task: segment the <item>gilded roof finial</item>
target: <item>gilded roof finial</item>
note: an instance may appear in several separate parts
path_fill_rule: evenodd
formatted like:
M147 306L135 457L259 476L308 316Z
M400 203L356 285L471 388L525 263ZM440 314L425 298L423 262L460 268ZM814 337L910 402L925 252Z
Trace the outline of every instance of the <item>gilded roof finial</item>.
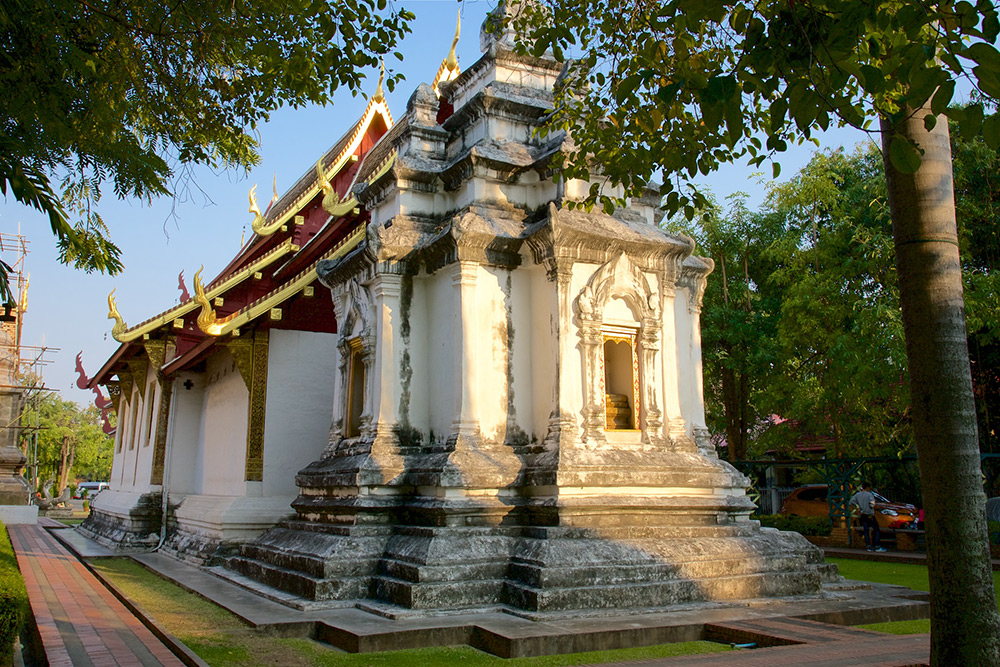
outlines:
M255 184L251 189L249 193L249 212L255 214L251 225L254 232L261 236L267 236L273 233L281 226L277 220L269 226L266 222L264 213L262 213L257 203L255 193L257 185ZM274 194L268 206L268 212L278 199L276 188L276 173L273 185Z
M116 300L113 296L116 290L116 287L108 296L108 302L109 308L108 319L113 319L115 322L111 332L114 339L119 342L125 342L121 336L128 329L116 306Z
M460 38L461 16L461 11L459 10L457 18L456 30L450 50L445 60L445 65L450 70L455 70L458 66L458 61L456 52L456 48Z
M204 267L203 264L194 275L193 279L195 294L194 299L201 307L201 311L197 318L197 324L200 330L206 333L212 333L211 328L216 322L216 314L207 297L201 282L200 275Z
M440 93L439 88L440 84L454 80L461 73L456 52L457 45L460 37L461 21L461 13L459 12L457 19L456 30L450 50L446 57L442 62L434 79L431 86L436 96L440 97Z
M385 71L384 62L384 58L380 58L380 75L376 92L375 93L372 98L376 102L380 102L384 101L383 83Z

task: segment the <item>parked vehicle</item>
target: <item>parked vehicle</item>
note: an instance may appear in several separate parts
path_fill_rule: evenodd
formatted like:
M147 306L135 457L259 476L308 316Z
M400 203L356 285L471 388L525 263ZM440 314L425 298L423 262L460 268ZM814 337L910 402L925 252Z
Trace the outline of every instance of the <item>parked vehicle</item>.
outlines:
M77 487L76 494L72 497L78 499L83 498L92 500L101 491L109 488L109 484L106 482L82 482Z
M828 485L809 485L795 489L784 501L780 513L791 516L829 516ZM914 505L892 502L877 493L872 493L875 497L875 514L878 525L881 529L917 528L918 510Z

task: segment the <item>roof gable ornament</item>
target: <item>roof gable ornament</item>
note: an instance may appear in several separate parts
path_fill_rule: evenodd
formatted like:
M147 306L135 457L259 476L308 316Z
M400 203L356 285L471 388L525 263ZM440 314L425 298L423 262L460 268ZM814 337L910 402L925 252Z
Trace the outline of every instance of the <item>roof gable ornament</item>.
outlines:
M273 195L266 212L262 213L257 203L255 193L257 185L255 184L251 189L249 193L249 201L250 203L249 212L255 214L252 223L252 228L254 232L260 236L268 236L278 230L284 222L279 218L268 224L265 219L266 214L278 200L278 194L276 188L276 173L273 183Z
M206 295L200 279L200 275L204 267L202 266L194 275L193 280L195 292L194 301L201 306L201 311L197 318L197 324L200 330L211 335L219 335L215 330L217 327L217 319L215 310L212 307Z
M322 165L322 157L317 161L316 168L319 186L323 194L322 204L322 208L332 215L338 208L341 203L340 197L329 181L324 172Z
M108 318L115 321L111 332L114 339L121 343L127 342L123 335L128 328L122 317L117 309L116 300L113 296L116 290L116 287L108 296L108 301L109 309Z

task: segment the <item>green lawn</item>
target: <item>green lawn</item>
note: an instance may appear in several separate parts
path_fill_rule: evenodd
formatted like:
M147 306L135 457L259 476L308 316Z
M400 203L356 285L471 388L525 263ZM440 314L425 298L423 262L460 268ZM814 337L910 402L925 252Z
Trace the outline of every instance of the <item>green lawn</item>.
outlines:
M929 591L928 571L925 565L887 563L883 562L849 559L828 558L827 562L836 564L841 575L849 579L906 586L914 590ZM867 629L896 634L926 633L930 631L930 619L919 619L920 620L882 623L858 626ZM993 572L994 584L998 602L1000 605L1000 572Z
M364 654L349 654L308 639L278 638L258 633L224 609L182 589L148 571L130 559L97 559L91 563L168 632L178 638L213 667L236 667L269 664L285 667L434 667L469 666L549 667L649 659L699 653L710 653L731 650L728 646L709 642L690 642L629 649L505 660L466 646L435 648Z

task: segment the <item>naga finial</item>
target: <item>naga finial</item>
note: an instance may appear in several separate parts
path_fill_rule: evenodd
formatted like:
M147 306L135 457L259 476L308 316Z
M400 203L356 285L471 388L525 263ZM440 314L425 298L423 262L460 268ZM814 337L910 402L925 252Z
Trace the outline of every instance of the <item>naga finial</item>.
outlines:
M262 213L257 203L255 193L257 185L255 184L251 189L249 193L249 212L255 214L252 223L252 228L254 232L261 236L267 236L275 232L281 226L277 220L268 225L265 219L265 213ZM274 193L267 210L270 211L271 208L278 199L276 188L276 174L273 187Z
M457 20L456 29L451 48L445 60L446 67L450 70L454 70L458 68L458 61L456 52L456 48L460 38L461 18L461 10L459 10Z
M380 102L384 101L383 82L385 73L384 58L380 58L380 75L376 92L375 93L372 98L376 102Z
M114 339L119 342L125 342L121 336L128 328L117 309L116 300L113 296L116 290L116 287L108 296L108 301L109 309L108 318L115 321L111 332Z
M341 200L338 194L326 177L322 165L322 158L317 161L316 168L319 186L323 193L322 206L324 210L333 215Z
M207 297L201 282L200 275L204 267L203 266L194 274L193 281L195 293L194 299L201 307L201 311L197 318L197 324L200 330L206 333L211 333L211 327L217 322L216 314Z

